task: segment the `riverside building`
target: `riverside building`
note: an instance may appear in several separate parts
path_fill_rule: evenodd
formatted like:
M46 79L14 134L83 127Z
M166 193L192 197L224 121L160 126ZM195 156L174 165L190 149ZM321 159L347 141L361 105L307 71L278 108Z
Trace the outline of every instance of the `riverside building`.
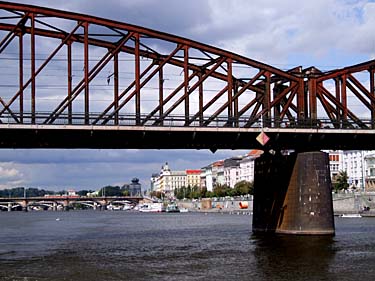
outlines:
M365 190L368 191L375 191L375 153L372 153L365 156L365 164L366 168L365 179Z
M367 169L365 160L368 155L375 154L374 151L348 150L348 151L337 150L339 151L328 151L329 155L330 165L330 169L332 182L334 182L336 178L340 171L345 171L348 176L348 182L350 187L358 189L363 190L365 189L366 181Z
M254 181L254 173L255 159L259 157L264 152L259 150L251 150L247 155L234 157L212 163L200 169L195 170L191 169L183 171L171 171L167 163L164 164L159 174L153 174L151 178L151 187L153 191L159 191L165 193L172 193L178 188L191 186L192 187L196 186L207 189L207 191L212 191L218 185L226 185L232 188L240 181L246 181L250 182ZM346 171L348 176L348 182L350 187L358 190L369 189L375 190L375 151L364 151L354 150L346 151L339 150L335 151L324 151L329 154L330 168L332 182L334 182L340 171Z
M142 194L141 184L140 183L138 178L133 178L130 184L124 184L121 189L121 190L126 191L128 192L129 196L141 196Z

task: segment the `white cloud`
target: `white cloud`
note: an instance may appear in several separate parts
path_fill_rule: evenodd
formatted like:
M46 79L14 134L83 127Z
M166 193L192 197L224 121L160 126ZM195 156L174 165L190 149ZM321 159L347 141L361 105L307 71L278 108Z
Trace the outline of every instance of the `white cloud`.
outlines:
M0 180L12 178L18 177L23 175L17 170L13 168L8 168L1 166L0 167Z
M15 168L14 163L1 163L0 161L0 189L10 188L20 186L24 183L23 174L19 169Z

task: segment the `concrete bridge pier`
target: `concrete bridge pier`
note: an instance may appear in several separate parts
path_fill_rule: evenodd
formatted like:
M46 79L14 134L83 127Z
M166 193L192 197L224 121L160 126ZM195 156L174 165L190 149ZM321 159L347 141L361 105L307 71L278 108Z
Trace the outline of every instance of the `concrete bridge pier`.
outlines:
M63 210L65 211L69 211L69 201L68 200L64 200L63 203Z
M21 203L22 211L27 212L28 212L28 204L26 200L23 200Z
M12 210L12 203L8 203L7 208L8 212L11 212Z
M305 152L303 153L294 153L290 155L272 154L266 153L255 161L253 233L274 233L304 235L335 235L333 212L332 196L330 175L328 154L321 152Z

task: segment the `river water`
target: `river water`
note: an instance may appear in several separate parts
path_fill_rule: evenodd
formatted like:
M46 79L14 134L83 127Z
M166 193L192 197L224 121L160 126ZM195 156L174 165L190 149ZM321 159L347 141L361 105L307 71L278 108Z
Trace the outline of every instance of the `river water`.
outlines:
M265 237L253 236L251 230L251 216L209 213L157 214L128 212L73 211L69 212L0 212L0 280L191 280L366 280L375 280L375 218L335 218L336 237L271 236Z

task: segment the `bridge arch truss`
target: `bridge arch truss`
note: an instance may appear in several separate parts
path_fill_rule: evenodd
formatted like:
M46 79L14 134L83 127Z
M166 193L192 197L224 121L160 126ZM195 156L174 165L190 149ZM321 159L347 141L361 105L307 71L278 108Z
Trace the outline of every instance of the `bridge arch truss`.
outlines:
M272 128L297 127L356 128L373 129L375 116L374 70L375 60L347 68L325 72L313 67L305 69L297 67L287 71L214 47L184 38L138 26L101 18L47 8L0 1L0 59L2 63L2 93L0 97L0 120L2 124L27 125L75 125L96 126L174 127Z

